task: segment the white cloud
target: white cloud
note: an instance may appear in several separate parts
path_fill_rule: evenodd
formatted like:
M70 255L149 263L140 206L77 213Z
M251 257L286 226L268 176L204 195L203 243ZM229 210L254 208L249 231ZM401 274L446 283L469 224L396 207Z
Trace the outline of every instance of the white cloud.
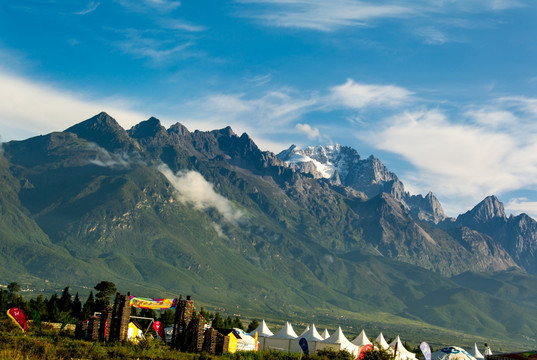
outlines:
M350 108L359 109L369 107L376 107L385 106L394 107L411 101L412 92L404 88L392 85L383 85L363 84L357 83L351 79L347 79L346 83L342 85L336 86L331 89L330 101L338 105L342 105Z
M413 188L419 188L423 191L432 190L443 199L450 199L445 207L449 211L460 211L471 207L488 195L494 194L498 196L509 191L525 188L537 189L537 131L531 127L527 127L521 122L514 123L498 132L497 125L505 121L506 117L515 120L506 112L496 112L486 127L485 112L475 111L477 123L458 123L448 119L446 115L436 110L417 112L410 112L390 118L383 129L376 133L370 132L362 138L379 149L398 154L414 166L415 171L399 174L405 183L411 183Z
M518 122L518 117L511 112L504 110L491 108L479 108L481 109L467 111L465 115L473 119L473 121L479 124L490 127L495 128L499 128L503 126L508 126Z
M62 131L76 123L91 117L101 112L105 111L115 118L124 128L129 128L150 116L131 109L134 107L124 99L90 99L86 96L74 93L46 84L34 82L19 76L11 74L0 68L0 126L5 140L21 139L54 131Z
M505 207L507 213L519 214L520 213L525 213L537 220L537 201L531 201L528 199L523 197L521 198L514 198L509 200Z
M168 13L177 9L181 5L181 1L159 0L119 0L119 4L131 11L143 13L149 13L155 10L164 13Z
M415 30L415 34L423 38L425 43L431 45L441 45L449 41L448 35L444 32L432 26L426 27L420 27Z
M184 58L193 55L186 50L194 44L190 41L182 40L177 38L174 34L169 34L163 30L140 30L130 28L118 32L124 35L125 39L121 41L114 42L113 45L123 53L132 55L138 58L147 58L156 64L166 64L171 63L179 58Z
M178 121L190 128L202 130L211 130L230 125L236 133L246 133L253 138L255 142L261 149L276 152L288 147L290 143L277 141L277 134L289 134L289 128L294 126L294 121L300 118L305 113L312 110L318 103L317 97L313 95L306 97L288 90L282 89L277 91L270 91L256 98L248 98L243 94L214 94L180 105L175 112L182 115L178 117L173 117L173 121Z
M326 137L322 135L321 134L319 129L317 128L313 128L308 124L304 124L298 123L295 127L297 130L307 135L308 139L313 140L324 141Z
M99 7L100 3L101 2L90 1L87 5L85 9L82 10L75 13L75 14L80 15L85 15L90 13L94 11Z
M271 26L301 28L328 32L347 26L364 26L366 21L382 18L396 18L406 16L414 12L410 7L388 4L369 3L364 1L344 0L334 0L330 1L320 0L237 0L238 3L266 5L257 12L250 9L241 16L257 19Z
M236 223L243 219L244 215L242 211L235 208L231 202L220 194L216 193L212 184L205 180L201 174L195 171L181 171L175 174L165 165L161 165L159 169L177 191L177 199L182 202L192 204L198 210L205 210L211 208L215 209L227 220L231 222Z

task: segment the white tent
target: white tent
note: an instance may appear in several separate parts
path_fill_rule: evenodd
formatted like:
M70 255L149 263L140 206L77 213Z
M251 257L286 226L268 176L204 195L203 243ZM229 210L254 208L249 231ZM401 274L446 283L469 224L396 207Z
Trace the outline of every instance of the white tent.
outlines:
M312 324L311 327L307 326L308 330L304 332L299 336L295 339L291 341L291 352L301 352L302 350L299 343L301 339L305 339L308 344L308 351L310 354L315 352L317 349L317 344L324 340L318 332L314 324Z
M449 346L437 351L436 351L431 354L431 359L434 360L476 360L475 358L463 349L459 347Z
M492 350L491 352L490 346L489 346L485 344L486 346L486 348L484 354L485 356L492 355L493 355Z
M240 329L236 328L232 329L234 330L238 333L240 337L237 341L237 351L255 351L256 348L255 339L244 331Z
M262 322L256 329L249 333L249 335L255 338L255 334L257 331L258 335L259 349L264 351L265 347L265 343L267 338L274 335L270 329L269 329L264 320L262 320Z
M299 336L300 337L304 334L310 330L310 326L308 325L305 329Z
M256 331L258 333L258 337L267 337L272 336L274 335L270 329L269 329L264 320L262 320L262 322L256 329L249 333L250 336L255 336Z
M368 345L372 345L372 344L368 338L365 333L365 330L361 330L363 331L353 340L350 342L353 344L360 347L363 346Z
M391 350L390 346L385 339L382 333L382 331L375 340L376 342L382 349L387 350Z
M352 354L355 358L358 354L358 347L350 342L345 336L342 331L341 327L338 327L338 329L333 335L321 342L317 343L317 350L328 348L337 351L341 350L345 350Z
M325 327L325 329L321 335L322 338L323 336L323 339L326 339L330 337L330 335L327 329Z
M391 343L389 345L395 352L395 347L397 343L397 347L395 355L394 353L396 360L416 360L416 358L415 354L407 350L403 345L401 341L399 336L397 336L397 338Z
M265 339L263 350L272 350L291 351L291 340L298 337L289 322L286 322L286 325L278 332L272 336Z
M484 357L483 355L479 350L476 343L474 343L474 347L472 351L469 352L474 358L479 359L484 359Z

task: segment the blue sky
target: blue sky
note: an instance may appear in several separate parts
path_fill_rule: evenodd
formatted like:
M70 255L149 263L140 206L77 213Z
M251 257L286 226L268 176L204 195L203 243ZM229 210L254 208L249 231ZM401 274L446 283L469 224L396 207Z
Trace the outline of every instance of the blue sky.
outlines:
M263 150L278 152L294 144L301 146L338 143L354 147L364 157L374 154L399 176L411 193L435 192L450 217L466 211L489 194L497 195L511 214L525 212L537 218L537 2L518 0L416 0L412 1L298 0L244 0L212 1L128 0L92 1L29 0L3 2L0 6L0 133L3 142L61 130L105 110L127 129L152 115L160 119L165 127L179 121L190 129L211 130L230 125L238 135L246 131Z

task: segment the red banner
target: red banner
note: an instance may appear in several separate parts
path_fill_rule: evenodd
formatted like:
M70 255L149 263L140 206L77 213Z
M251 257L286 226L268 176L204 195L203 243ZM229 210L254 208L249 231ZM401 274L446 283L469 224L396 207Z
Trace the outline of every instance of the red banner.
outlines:
M362 360L365 355L366 352L371 351L373 350L373 346L370 344L366 344L361 350L357 358L358 360Z
M161 338L163 342L166 342L166 339L164 329L160 321L156 321L153 323L153 327L156 332Z
M16 324L20 327L23 332L27 332L27 326L26 319L22 311L18 308L15 307L8 310L7 313L8 316L15 321Z

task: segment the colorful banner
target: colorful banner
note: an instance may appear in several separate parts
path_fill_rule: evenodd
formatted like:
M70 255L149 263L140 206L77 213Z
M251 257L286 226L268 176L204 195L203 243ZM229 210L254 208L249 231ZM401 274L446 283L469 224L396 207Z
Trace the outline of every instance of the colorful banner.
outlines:
M130 296L130 306L143 309L153 309L157 310L164 309L171 309L176 307L177 302L177 298L169 299L159 299L145 298L141 298Z
M255 344L255 350L256 352L260 349L259 348L258 333L256 330L254 338Z
M7 315L20 327L23 332L27 332L27 326L26 319L23 313L19 308L13 307L7 311Z
M429 345L427 342L423 342L420 344L420 348L422 352L423 353L426 360L431 360L431 350Z
M164 328L162 325L160 321L157 321L153 322L153 327L157 334L159 335L163 342L166 342L166 338L164 330Z
M367 352L369 351L373 351L373 346L370 344L366 344L368 345L363 346L363 348L361 349L357 358L358 360L362 360Z

